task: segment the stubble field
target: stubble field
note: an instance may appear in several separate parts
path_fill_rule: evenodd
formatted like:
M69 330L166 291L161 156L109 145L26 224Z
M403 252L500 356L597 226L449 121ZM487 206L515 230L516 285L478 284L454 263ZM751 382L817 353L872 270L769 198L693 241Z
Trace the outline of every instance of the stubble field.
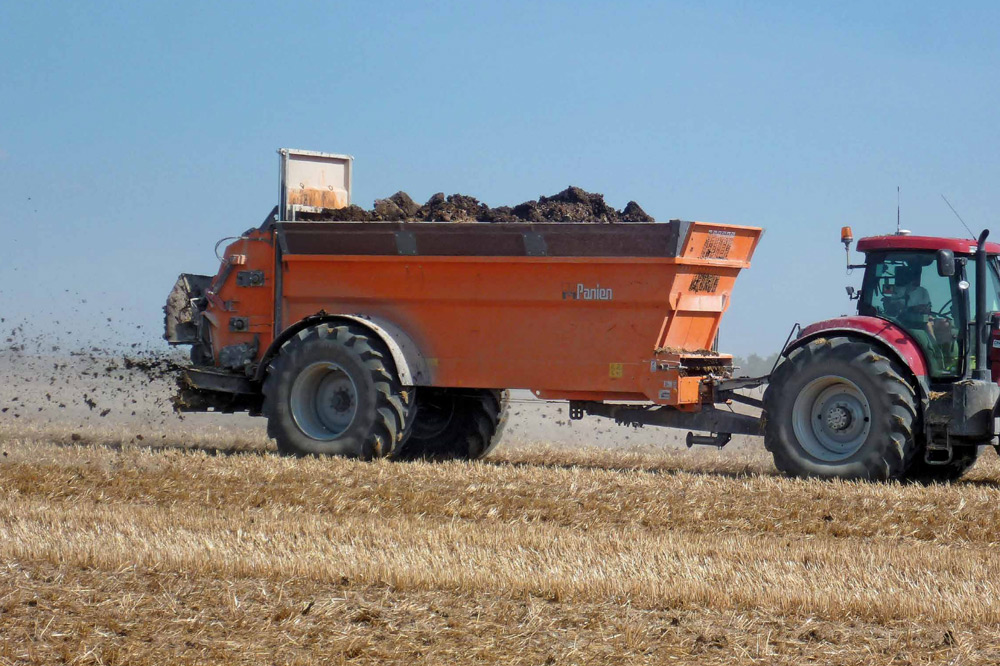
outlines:
M995 534L1000 521L1000 464L990 451L960 484L932 487L790 480L776 475L759 447L688 452L669 442L611 449L589 446L585 429L557 446L512 436L487 462L435 464L280 458L254 427L199 426L190 422L164 426L4 422L0 443L0 664L328 663L529 664L620 663L995 663L1000 657L1000 555Z

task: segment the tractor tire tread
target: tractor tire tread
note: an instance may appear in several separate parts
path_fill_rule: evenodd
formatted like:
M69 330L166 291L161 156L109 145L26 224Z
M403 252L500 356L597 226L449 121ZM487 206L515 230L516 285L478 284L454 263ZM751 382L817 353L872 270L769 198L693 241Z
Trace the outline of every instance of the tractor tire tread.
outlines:
M792 351L776 369L764 394L765 448L772 454L775 465L781 472L794 476L857 478L883 480L901 477L911 465L917 452L915 430L918 420L915 389L903 377L904 371L892 360L874 351L868 343L847 337L838 336L811 341ZM871 405L873 425L883 434L872 433L857 452L845 460L830 464L813 457L798 444L791 426L791 412L802 383L812 368L824 365L830 368L849 368L858 373L857 379L873 389L865 395Z

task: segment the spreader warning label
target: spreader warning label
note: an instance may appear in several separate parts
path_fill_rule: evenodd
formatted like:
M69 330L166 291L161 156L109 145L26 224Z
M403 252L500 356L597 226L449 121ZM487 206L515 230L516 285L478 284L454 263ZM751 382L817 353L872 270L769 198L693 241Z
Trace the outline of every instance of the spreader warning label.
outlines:
M603 287L599 284L589 286L582 283L565 283L562 287L562 300L606 301L610 301L614 299L613 288Z

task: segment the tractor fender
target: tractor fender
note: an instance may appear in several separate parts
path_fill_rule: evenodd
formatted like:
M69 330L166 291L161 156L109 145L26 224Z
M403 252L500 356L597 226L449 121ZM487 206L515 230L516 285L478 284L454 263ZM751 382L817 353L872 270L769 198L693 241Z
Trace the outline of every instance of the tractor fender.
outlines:
M848 316L817 322L802 329L798 337L782 350L782 356L786 357L793 351L817 339L838 336L842 336L869 340L885 351L906 368L920 391L922 400L927 401L929 386L929 373L925 357L915 340L901 327L882 319L864 316Z
M263 381L270 361L277 354L284 343L303 329L325 323L348 321L359 325L368 330L376 336L386 345L395 363L401 384L405 386L428 386L432 384L432 376L430 365L413 340L402 328L392 322L381 318L355 314L321 314L308 317L285 329L268 347L261 359L254 377L255 381Z

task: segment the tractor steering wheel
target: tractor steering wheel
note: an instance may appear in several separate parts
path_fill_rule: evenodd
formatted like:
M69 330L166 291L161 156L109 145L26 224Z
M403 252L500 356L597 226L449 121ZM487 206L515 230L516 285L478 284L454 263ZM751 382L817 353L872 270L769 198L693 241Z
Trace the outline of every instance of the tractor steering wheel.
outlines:
M942 318L953 319L953 313L952 309L953 299L950 299L937 311L932 312L932 314L938 317Z

